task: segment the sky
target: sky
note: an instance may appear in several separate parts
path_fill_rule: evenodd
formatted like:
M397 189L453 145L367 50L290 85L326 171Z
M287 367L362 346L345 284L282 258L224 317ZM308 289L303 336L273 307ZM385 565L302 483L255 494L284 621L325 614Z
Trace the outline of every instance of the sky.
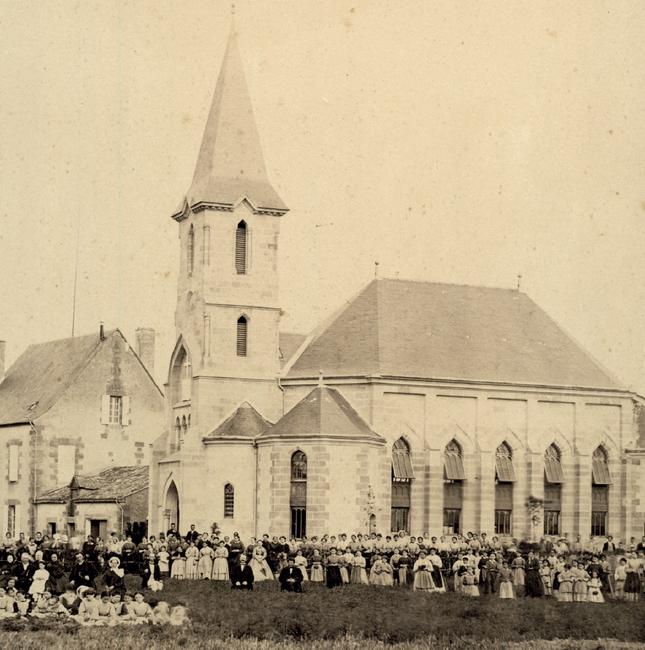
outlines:
M645 3L590 0L572 2L381 0L237 0L235 10L240 47L270 178L291 211L281 221L280 276L284 331L308 332L374 276L375 260L383 277L514 288L521 273L521 288L624 384L645 394ZM97 331L100 322L120 328L133 345L136 326L154 327L158 333L155 377L163 383L173 343L178 255L177 224L169 217L189 187L231 20L231 3L215 0L0 1L0 97L0 300L0 339L6 339L9 364L31 343L70 336L78 232L76 334Z

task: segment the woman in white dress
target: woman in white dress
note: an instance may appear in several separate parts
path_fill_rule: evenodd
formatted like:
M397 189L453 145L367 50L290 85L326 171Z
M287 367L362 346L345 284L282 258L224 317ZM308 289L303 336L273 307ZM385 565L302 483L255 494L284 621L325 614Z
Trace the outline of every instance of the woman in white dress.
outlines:
M267 553L260 541L254 546L252 557L249 564L253 572L255 583L267 580L273 580L274 578L266 559Z
M226 549L224 541L220 541L218 546L215 550L214 554L215 558L213 563L212 578L213 580L222 581L229 581L228 556L228 550Z
M199 551L194 542L191 542L185 553L186 560L185 561L185 575L186 579L195 579L198 577L197 568L199 555Z
M303 581L308 581L307 567L308 563L302 552L299 548L296 552L296 555L294 561L295 566L299 568L301 572Z
M600 580L596 571L592 571L592 576L587 585L588 589L588 602L593 603L605 603L604 598L601 590L602 584Z
M366 572L366 561L360 551L356 551L353 561L350 579L350 584L369 584Z
M29 595L43 594L46 590L46 584L50 576L49 572L45 568L45 563L41 560L38 564L38 569L34 572L32 582L29 588Z

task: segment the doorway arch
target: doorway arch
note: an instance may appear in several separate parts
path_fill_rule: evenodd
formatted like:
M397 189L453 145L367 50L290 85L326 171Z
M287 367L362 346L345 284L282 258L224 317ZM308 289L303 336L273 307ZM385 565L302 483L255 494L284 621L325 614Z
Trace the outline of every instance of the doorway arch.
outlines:
M167 488L164 501L164 532L170 529L172 524L175 524L176 530L180 530L180 521L179 494L174 480L172 480Z

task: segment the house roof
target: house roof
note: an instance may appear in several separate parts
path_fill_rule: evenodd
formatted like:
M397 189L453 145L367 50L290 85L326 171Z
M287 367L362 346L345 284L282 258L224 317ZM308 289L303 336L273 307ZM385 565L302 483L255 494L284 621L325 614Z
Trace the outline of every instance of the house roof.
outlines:
M200 149L192 183L185 199L173 218L181 218L188 206L211 205L227 208L234 206L242 199L247 199L254 210L273 212L281 214L289 210L273 188L268 178L258 132L255 121L241 57L238 50L236 33L232 28L217 82Z
M29 346L10 368L0 386L0 425L24 423L37 418L52 407L96 352L102 342L97 333L89 335L51 341ZM105 334L106 339L119 330L114 330Z
M383 438L375 433L340 393L337 389L325 386L318 386L297 404L266 432L259 436L260 440L267 437L294 438L333 437L340 438L349 438L382 442Z
M79 489L74 502L112 502L123 499L148 487L148 477L149 467L145 466L130 466L110 467L95 475L84 477L84 476L75 475L68 485L47 491L42 494L36 499L36 503L67 503L70 498L71 488Z
M303 334L279 332L279 344L281 364L283 366L291 359L308 336Z
M251 439L263 433L271 427L271 423L265 419L247 402L243 402L235 411L203 439L209 440L221 438L242 437Z
M624 388L525 294L515 290L385 279L378 279L371 282L323 327L312 335L300 355L288 365L287 378L317 377L321 370L325 376L389 376L614 389Z

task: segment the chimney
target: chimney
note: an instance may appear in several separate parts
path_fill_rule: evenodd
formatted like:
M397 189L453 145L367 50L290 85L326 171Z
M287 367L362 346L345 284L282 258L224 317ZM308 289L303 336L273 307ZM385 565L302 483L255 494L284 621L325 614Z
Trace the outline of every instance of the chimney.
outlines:
M5 358L6 342L2 340L0 343L0 384L3 380L5 375Z
M104 341L105 339L105 337L104 324L102 320L100 323L99 335L100 341Z
M136 336L136 352L142 362L150 374L154 375L155 340L156 333L153 328L137 328L135 332Z

